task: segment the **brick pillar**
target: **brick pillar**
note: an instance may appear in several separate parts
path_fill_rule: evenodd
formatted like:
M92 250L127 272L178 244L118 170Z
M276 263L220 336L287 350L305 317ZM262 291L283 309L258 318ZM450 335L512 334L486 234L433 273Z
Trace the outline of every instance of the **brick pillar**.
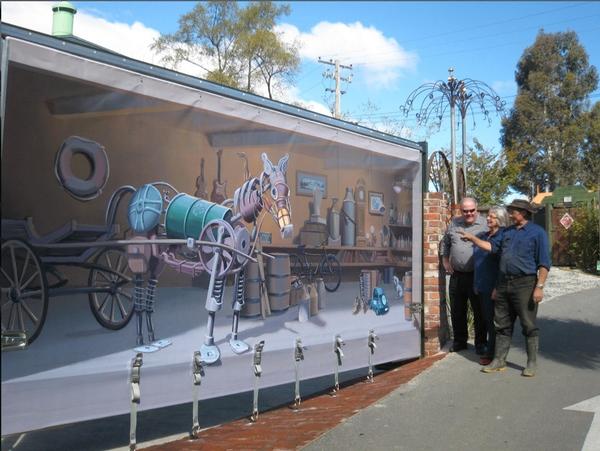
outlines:
M424 326L425 344L424 348L425 356L429 356L438 352L448 337L449 333L445 305L445 276L440 254L440 244L446 229L448 219L448 200L443 193L424 193L424 206L423 217L424 235L423 239L424 245L423 253L424 267L423 279L424 283L423 303L424 313Z

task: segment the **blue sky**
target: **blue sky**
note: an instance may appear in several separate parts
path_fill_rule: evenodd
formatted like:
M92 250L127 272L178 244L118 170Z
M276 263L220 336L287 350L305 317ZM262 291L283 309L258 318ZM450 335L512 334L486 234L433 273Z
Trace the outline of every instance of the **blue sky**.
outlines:
M308 107L321 112L327 112L326 88L333 88L332 80L322 78L322 73L330 67L317 63L317 58L339 59L342 64L353 65L352 83L342 85L347 92L342 96L341 109L351 120L362 120L377 127L383 116L394 119L403 118L400 109L410 92L422 84L446 78L448 68L453 66L457 79L468 78L482 81L493 87L511 108L516 92L514 74L517 63L525 48L533 44L538 31L543 28L547 32L574 30L588 53L591 64L600 67L600 2L452 2L342 2L292 1L290 15L282 19L278 27L285 35L300 38L303 45L301 52L302 66L295 84L287 89L283 101L299 100ZM148 45L159 33L168 33L177 30L177 18L194 7L194 2L97 2L71 1L78 11L75 21L75 34L121 53L156 63L158 58L149 54ZM3 21L49 33L51 28L51 2L2 2ZM450 135L449 117L444 118L439 131L416 126L413 112L404 121L404 136L414 140L428 139L431 151L449 147ZM468 145L475 136L488 148L499 149L500 121L495 116L490 127L478 113L468 119L467 139ZM600 89L592 94L592 101L600 101ZM364 106L369 102L377 107L373 112ZM460 149L460 130L457 130L458 144Z

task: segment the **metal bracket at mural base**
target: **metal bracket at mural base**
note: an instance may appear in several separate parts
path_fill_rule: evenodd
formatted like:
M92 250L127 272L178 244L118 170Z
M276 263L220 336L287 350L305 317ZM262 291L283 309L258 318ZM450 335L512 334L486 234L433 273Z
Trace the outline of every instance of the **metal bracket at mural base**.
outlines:
M140 385L141 373L141 367L143 364L143 353L137 353L136 357L131 362L131 370L130 381L131 395L130 402L131 400L130 421L130 434L129 449L132 451L137 449L136 442L137 416L137 408L140 403L141 397Z
M251 413L250 420L252 422L256 422L259 414L258 407L259 381L262 374L261 359L262 361L262 352L265 343L263 339L259 343L255 344L254 348L253 365L254 381L253 402L252 415Z
M199 351L194 352L192 367L193 385L193 422L192 429L190 433L190 438L197 439L200 431L199 418L199 390L204 372L202 364L201 355Z
M370 383L374 383L372 357L375 351L376 347L375 341L379 339L372 328L369 332L367 344L368 350L368 373L367 377L366 382Z
M298 410L301 402L300 391L300 384L299 367L300 361L304 360L304 356L302 342L300 338L295 338L294 351L295 375L295 393L294 402L291 408L294 410Z
M342 361L344 356L342 348L345 344L343 340L339 334L334 337L334 347L333 351L334 355L334 386L332 390L329 394L333 397L337 396L340 388L339 385L339 369L342 365Z

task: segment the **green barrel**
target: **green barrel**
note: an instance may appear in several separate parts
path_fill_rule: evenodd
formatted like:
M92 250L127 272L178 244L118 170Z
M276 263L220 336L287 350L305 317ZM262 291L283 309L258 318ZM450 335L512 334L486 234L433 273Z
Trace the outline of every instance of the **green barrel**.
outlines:
M212 202L197 198L184 193L180 193L173 198L167 207L165 225L168 238L179 238L181 239L190 238L198 239L202 230L207 223L213 220L218 219L229 221L232 215L231 209Z

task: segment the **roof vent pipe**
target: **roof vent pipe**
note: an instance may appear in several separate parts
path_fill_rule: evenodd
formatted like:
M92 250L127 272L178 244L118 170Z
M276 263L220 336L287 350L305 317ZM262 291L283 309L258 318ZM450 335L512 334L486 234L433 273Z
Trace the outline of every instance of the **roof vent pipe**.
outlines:
M73 34L73 24L74 16L78 10L68 1L61 1L52 7L53 15L52 36L68 36Z

